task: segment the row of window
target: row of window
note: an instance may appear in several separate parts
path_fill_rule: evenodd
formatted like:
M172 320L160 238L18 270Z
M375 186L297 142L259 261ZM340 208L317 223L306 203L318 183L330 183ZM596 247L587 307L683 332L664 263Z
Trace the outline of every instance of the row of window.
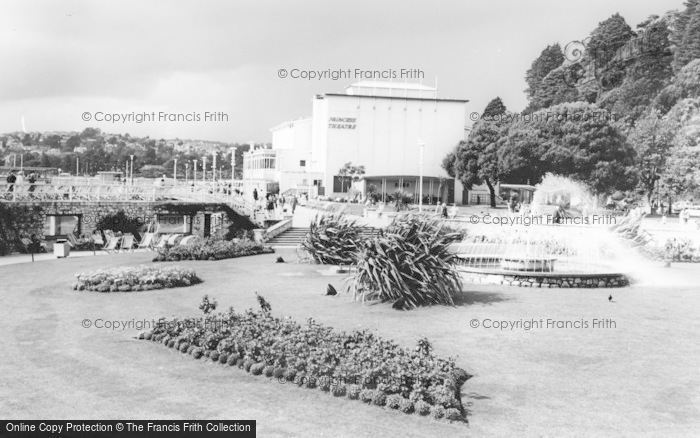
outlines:
M68 233L81 234L83 220L82 215L47 215L43 230L46 237L65 237ZM166 234L171 233L191 233L193 228L193 218L189 216L177 215L158 215L158 232ZM224 219L222 213L217 213L210 215L205 215L205 220L204 229L214 232L222 228Z

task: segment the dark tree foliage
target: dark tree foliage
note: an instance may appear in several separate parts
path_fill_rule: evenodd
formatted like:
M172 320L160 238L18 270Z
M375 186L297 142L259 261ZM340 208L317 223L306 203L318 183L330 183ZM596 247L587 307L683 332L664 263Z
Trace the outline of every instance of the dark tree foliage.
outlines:
M685 3L686 9L679 14L676 23L676 30L674 39L677 45L674 56L673 65L675 71L679 71L692 60L700 58L700 2L697 0L689 0Z
M548 46L543 50L538 58L534 60L527 72L525 79L528 87L525 91L531 101L542 85L543 79L554 69L561 66L564 61L564 55L559 43Z

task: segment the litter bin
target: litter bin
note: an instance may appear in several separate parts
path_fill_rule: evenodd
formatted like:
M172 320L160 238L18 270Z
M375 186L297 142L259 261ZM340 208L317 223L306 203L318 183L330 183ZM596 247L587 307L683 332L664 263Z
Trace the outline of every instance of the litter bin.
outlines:
M57 258L68 257L70 253L70 245L68 241L66 240L57 240L54 245L53 247L54 249L54 253Z

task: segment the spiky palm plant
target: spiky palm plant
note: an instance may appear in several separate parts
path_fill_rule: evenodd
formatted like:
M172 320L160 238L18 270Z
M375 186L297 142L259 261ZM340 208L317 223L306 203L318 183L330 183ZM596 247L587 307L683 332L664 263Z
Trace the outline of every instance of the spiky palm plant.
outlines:
M460 238L462 234L444 230L440 221L434 218L413 214L405 214L396 217L383 236L366 241L358 253L358 261L357 274L352 278L349 286L356 299L400 302L402 307L408 309L423 305L440 304L454 305L452 295L461 288L460 278L454 266L454 255L448 252L449 245Z
M324 264L354 264L356 261L355 257L358 249L359 235L359 228L354 220L348 219L343 213L333 213L324 215L317 215L311 223L309 231L301 244L316 262Z

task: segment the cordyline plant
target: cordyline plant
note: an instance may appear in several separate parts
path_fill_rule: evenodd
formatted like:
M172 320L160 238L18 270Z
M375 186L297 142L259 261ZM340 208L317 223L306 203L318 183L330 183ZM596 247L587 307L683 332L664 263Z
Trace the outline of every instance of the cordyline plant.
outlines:
M301 244L310 254L315 261L322 264L348 265L356 263L356 257L360 235L359 228L354 220L348 219L343 213L333 213L324 215L317 215L311 223L309 230Z
M396 217L383 235L365 242L358 254L357 274L350 280L349 289L353 292L355 299L387 301L395 302L395 307L409 309L424 305L441 304L454 305L452 294L461 288L460 278L454 266L455 256L447 251L450 244L461 239L462 233L445 230L438 219L410 213Z

